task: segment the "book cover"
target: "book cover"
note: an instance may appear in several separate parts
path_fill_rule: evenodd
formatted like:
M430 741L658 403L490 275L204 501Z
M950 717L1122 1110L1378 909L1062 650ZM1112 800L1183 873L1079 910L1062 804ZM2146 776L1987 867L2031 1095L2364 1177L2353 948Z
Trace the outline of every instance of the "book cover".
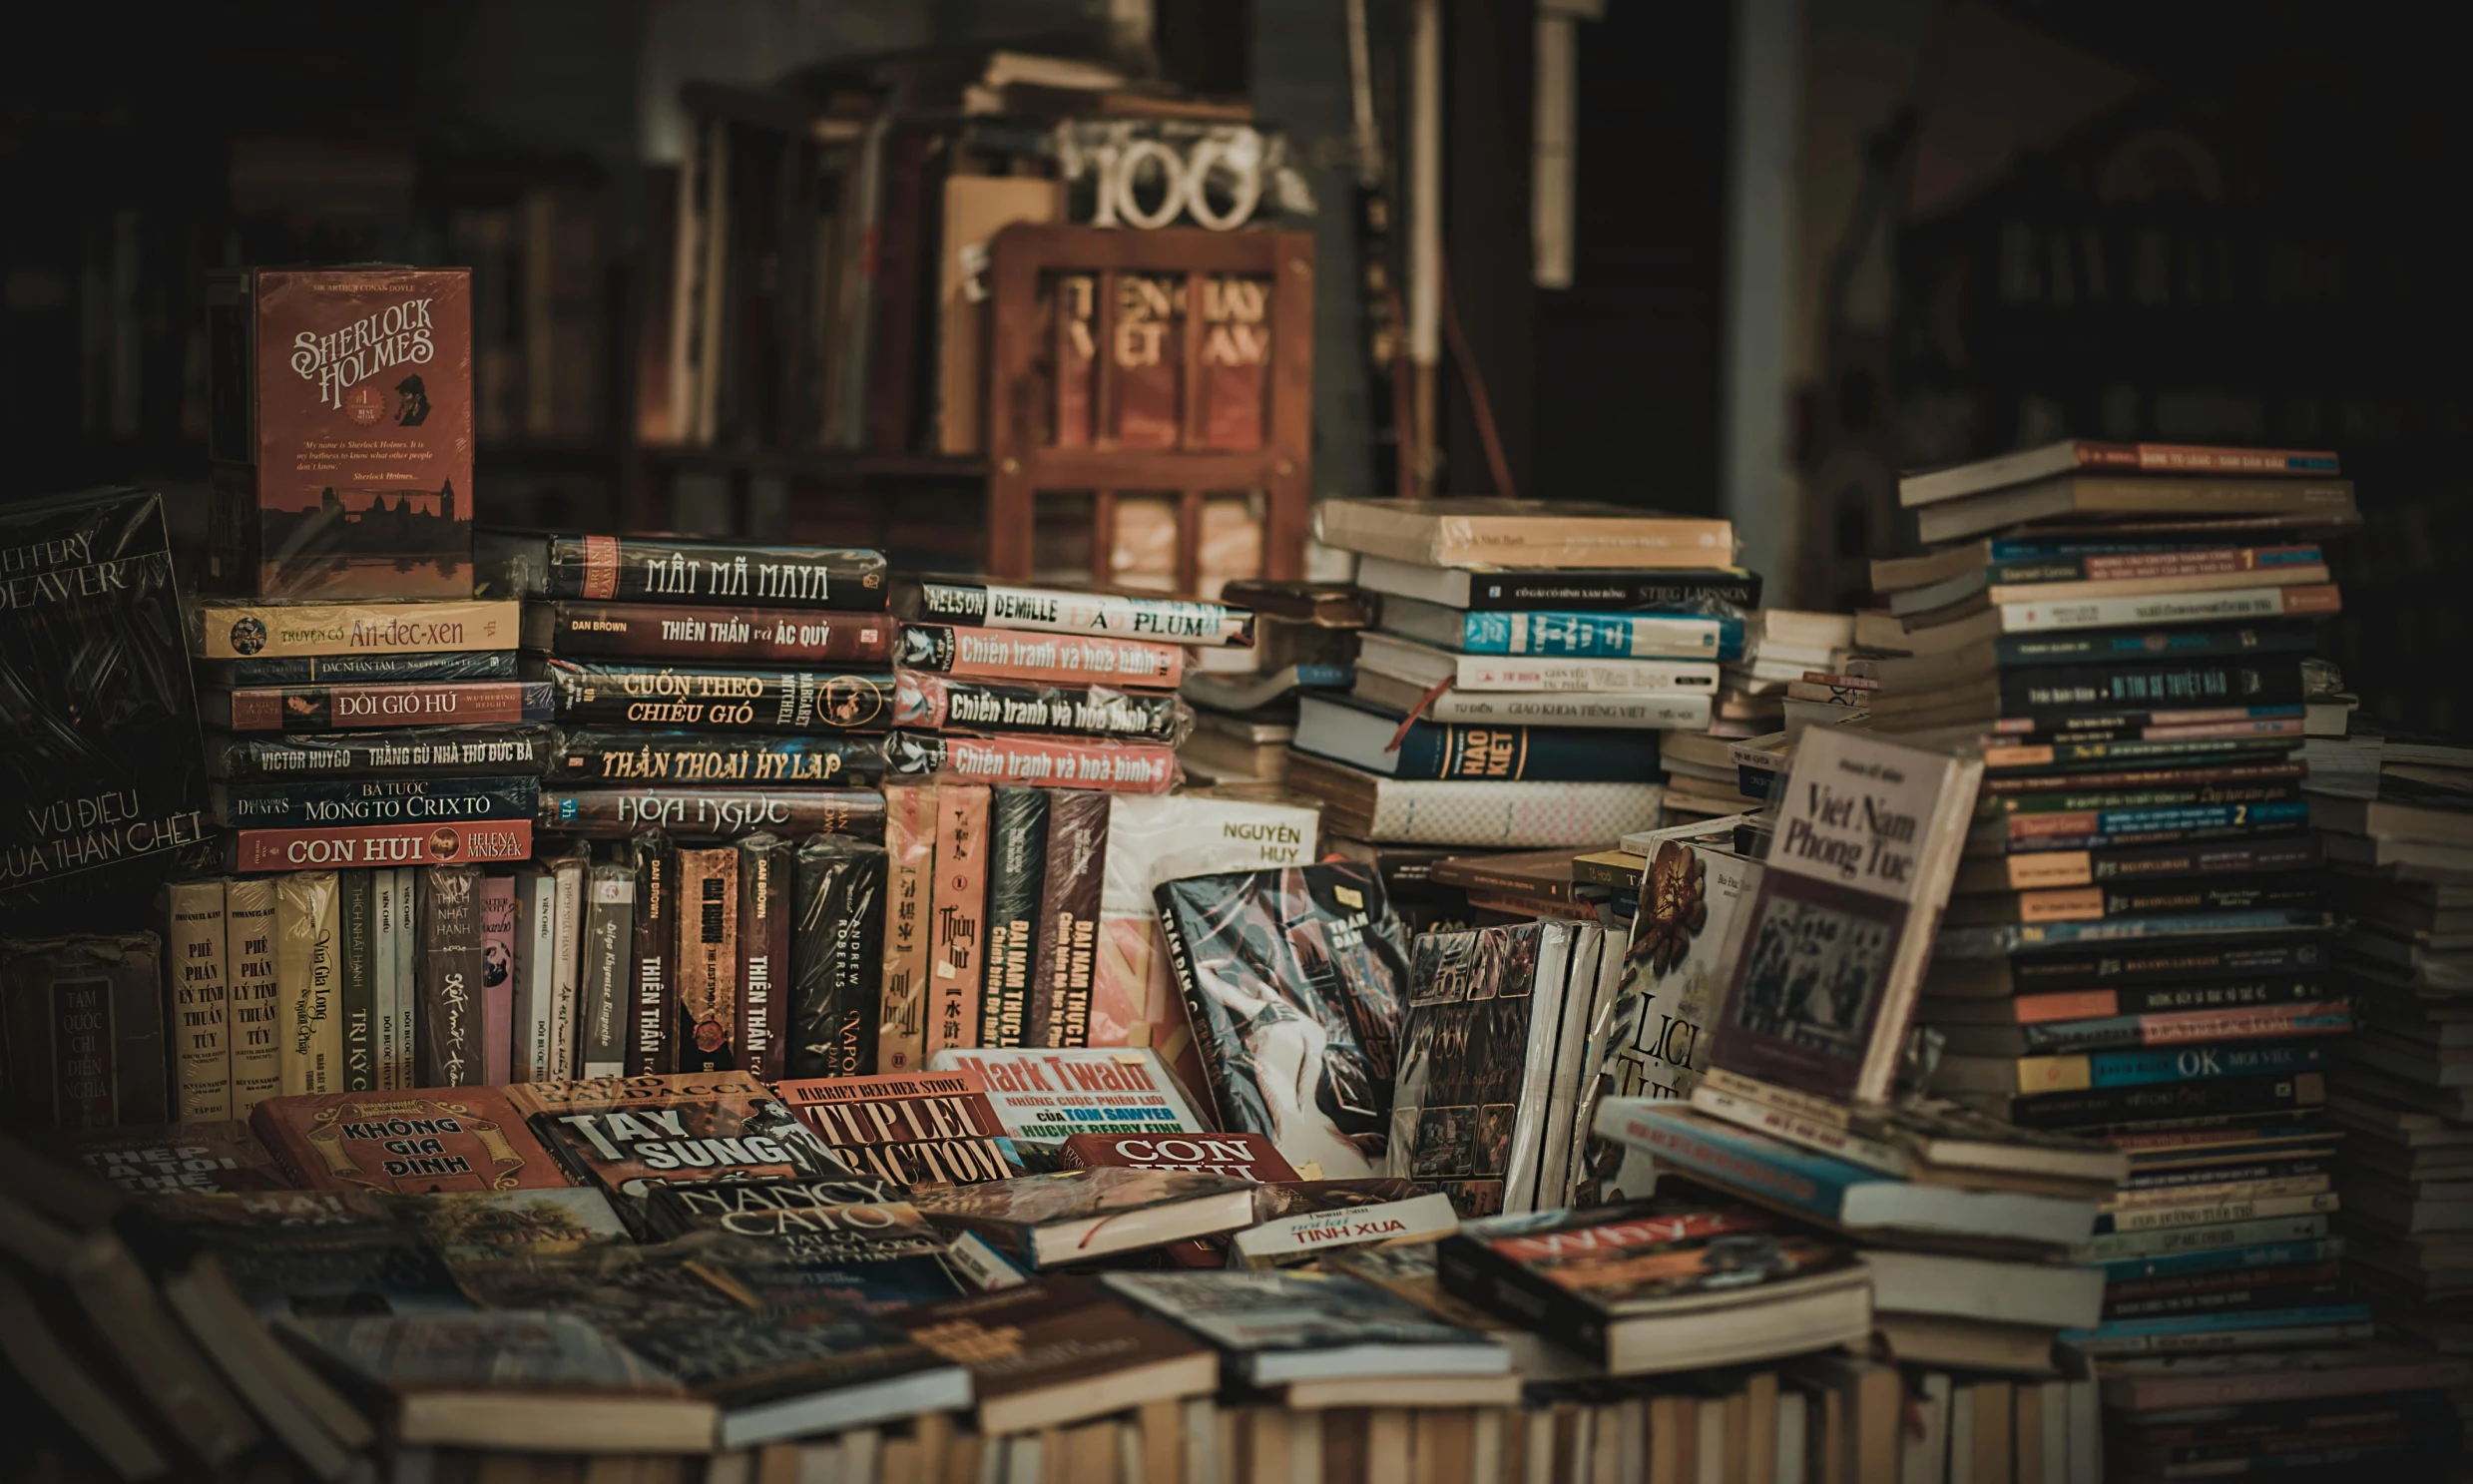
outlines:
M725 1410L716 1437L725 1448L742 1447L826 1425L855 1426L896 1421L914 1412L960 1405L970 1396L967 1372L919 1344L883 1319L834 1306L776 1315L730 1317L703 1323L667 1326L630 1335L629 1346Z
M930 1014L930 948L934 915L937 803L933 785L897 784L886 787L885 848L887 875L881 991L876 1016L874 1066L886 1073L914 1072L924 1065ZM1000 952L991 926L987 962L994 965Z
M1771 849L1746 917L1743 945L1715 1027L1710 1063L1820 1096L1877 1101L1889 1090L1973 803L1979 765L1839 729L1814 729L1797 746Z
M1388 1101L1407 982L1408 939L1373 868L1353 863L1333 863L1188 878L1163 883L1155 893L1172 968L1187 1004L1215 1099L1229 1128L1267 1136L1292 1167L1315 1166L1327 1179L1356 1179L1382 1172L1391 1131Z
M6 1056L8 1090L32 1117L54 1129L75 1131L167 1122L173 1115L160 948L153 933L0 941L0 1053Z
M288 1094L340 1091L340 1009L336 1002L337 872L305 871L280 877L276 884L276 932L281 1091Z
M741 895L738 852L733 848L681 849L675 857L678 883L677 938L674 963L678 999L676 1060L681 1073L721 1072L736 1069L740 957L737 939Z
M1255 1198L1256 1225L1234 1235L1230 1242L1239 1266L1259 1267L1311 1260L1324 1253L1376 1243L1429 1242L1456 1230L1459 1220L1447 1196L1406 1181L1379 1179L1292 1182L1264 1185Z
M66 1151L88 1170L129 1195L215 1194L288 1189L289 1181L244 1120L90 1130L65 1140Z
M1002 1253L1024 1259L1035 1267L1040 1230L1082 1223L1102 1223L1248 1190L1249 1183L1204 1172L1097 1167L1026 1175L1006 1180L914 1192L914 1205L939 1228L976 1235ZM1203 1234L1179 1230L1167 1241Z
M507 681L256 687L205 693L200 716L208 726L238 733L274 732L350 732L371 729L447 727L548 722L554 715L553 688L543 681Z
M1186 645L1094 634L1043 634L961 626L904 622L898 626L894 659L902 669L959 677L1068 685L1108 685L1133 689L1174 691L1186 675Z
M1038 906L1043 894L1050 789L1009 785L993 790L989 828L990 852L986 861L986 946L982 993L976 1026L964 1021L958 1001L951 996L939 997L940 1021L929 1052L956 1046L1016 1047L1021 1046L1036 965Z
M1307 864L1315 858L1319 820L1311 806L1189 795L1119 795L1110 802L1100 910L1099 949L1093 976L1089 1041L1096 1046L1147 1045L1158 1047L1178 1076L1191 1086L1204 1087L1206 1076L1184 1002L1167 960L1154 891L1164 882L1182 877Z
M740 900L736 923L739 954L737 1011L732 1064L762 1083L778 1076L799 1036L792 1007L798 993L791 962L792 914L805 918L803 897L793 907L794 846L770 833L756 833L738 841Z
M1024 1172L1009 1133L974 1076L966 1070L776 1081L774 1091L806 1120L849 1167L915 1190L1007 1179Z
M673 1017L674 956L677 944L677 862L666 836L656 830L640 833L629 842L629 858L635 873L637 893L630 945L631 972L628 978L626 1074L632 1077L676 1071Z
M822 1309L884 1314L976 1291L946 1258L950 1243L894 1187L888 1196L858 1201L858 1183L849 1183L841 1201L773 1204L785 1187L822 1185L814 1182L768 1182L738 1186L716 1186L693 1194L706 1199L691 1207L678 1199L688 1188L659 1187L649 1200L653 1228L675 1237L691 1232L717 1232L731 1238L700 1263L755 1300L766 1313L791 1314ZM761 1205L744 1197L769 1198ZM713 1210L726 1201L733 1209Z
M1306 695L1297 700L1296 749L1397 779L1576 781L1633 781L1654 777L1661 767L1658 732L1449 724L1408 717L1346 698Z
M262 878L226 880L226 927L231 976L229 991L234 1118L245 1119L257 1103L281 1092L282 1003L276 951L278 932L275 880Z
M993 629L1116 636L1166 644L1244 647L1253 644L1253 613L1216 603L1160 597L1022 587L963 580L922 579L895 583L894 611L901 619Z
M444 727L411 729L398 733L305 734L279 737L208 734L205 754L211 776L232 781L275 781L355 775L373 777L448 777L474 775L541 774L551 764L553 734L546 727L485 729Z
M1337 1373L1351 1353L1362 1354L1357 1367L1383 1366L1397 1373L1428 1375L1502 1373L1512 1366L1510 1350L1482 1332L1440 1320L1418 1306L1358 1278L1317 1272L1249 1271L1213 1273L1115 1272L1102 1278L1110 1288L1142 1307L1212 1343L1238 1374L1255 1385ZM1322 1352L1320 1365L1297 1364Z
M1414 942L1383 1174L1440 1188L1464 1216L1486 1216L1522 1206L1534 1187L1548 1061L1565 984L1561 964L1572 934L1570 924L1535 922L1463 932L1421 934Z
M346 870L338 873L337 912L338 1001L342 1052L340 1092L368 1092L376 1090L376 1025L372 870Z
M994 790L976 783L946 782L936 788L934 917L930 925L928 993L936 999L939 1025L966 1026L982 1021L985 990L990 967L985 928L991 855L1003 846L990 836ZM957 1031L947 1045L964 1044Z
M1004 1049L982 1048L974 1050L947 1049L930 1057L931 1072L968 1071L977 1076L992 1106L1015 1140L1050 1150L1077 1133L1192 1135L1209 1131L1157 1050L1149 1048Z
M630 968L634 936L633 921L637 883L633 866L623 861L593 863L586 872L580 960L578 1071L583 1077L624 1076L631 1009Z
M336 658L400 658L448 653L463 654L510 652L516 649L521 606L510 601L463 598L338 604L259 603L205 597L187 611L191 653L201 660L226 663Z
M200 684L227 689L331 684L378 684L400 682L509 680L517 678L517 656L514 648L486 651L283 657L193 661L193 671Z
M547 596L564 599L648 601L667 604L698 600L732 600L749 605L878 612L885 607L886 562L880 553L859 549L671 540L645 537L582 536L554 538L548 545L546 576Z
M626 661L580 661L539 657L526 661L526 673L554 690L556 715L562 722L600 726L822 734L882 731L888 724L894 694L891 672L793 671Z
M526 650L563 657L760 664L787 662L830 662L881 665L891 658L893 621L882 614L841 615L811 610L753 608L728 604L550 602L525 606L522 641Z
M10 725L0 731L0 778L12 803L0 825L0 932L52 934L89 929L120 931L145 920L159 882L212 867L215 842L206 826L207 779L198 759L198 710L181 638L181 616L161 496L128 489L14 503L0 513L0 686L9 697Z
M818 1177L660 1185L649 1190L645 1208L648 1233L664 1241L702 1231L731 1231L734 1220L764 1213L854 1206L884 1208L907 1204L907 1187L900 1182L869 1175L853 1173Z
M480 1085L484 1068L482 1053L486 948L481 895L483 872L471 864L423 867L417 879L415 915L418 949L418 1076L421 1086L435 1088Z
M794 860L780 859L780 869L795 874L782 926L789 931L789 992L779 1008L784 1027L777 1058L767 1057L776 1072L798 1078L860 1077L874 1072L875 1018L879 1008L888 858L881 846L822 834L797 845ZM742 940L755 929L742 908L740 929Z
M249 1128L301 1189L406 1193L563 1188L575 1183L527 1129L523 1115L498 1088L419 1088L400 1092L287 1096L267 1101L252 1114Z
M1193 713L1175 694L1128 692L1109 686L1072 687L961 679L926 672L896 671L892 726L905 729L1104 738L1177 743L1193 727Z
M519 861L531 855L534 825L530 819L237 830L227 833L222 864L234 871L297 871L317 867L344 868L409 864Z
M210 501L206 590L266 599L454 599L471 594L473 498L472 290L469 269L386 267L225 270L208 275Z
M881 739L849 736L732 735L690 731L586 728L563 729L547 771L554 784L572 786L637 784L686 786L736 784L843 786L876 776L884 769Z
M982 738L896 730L885 740L888 774L994 785L1027 783L1038 786L1164 793L1174 788L1182 776L1173 745L1105 741L1072 742L1030 737Z
M514 1408L512 1415L493 1407L482 1423L484 1436L540 1444L549 1437L569 1444L589 1441L572 1422L560 1421L559 1401L572 1396L624 1402L629 1414L628 1436L644 1445L680 1450L709 1447L719 1425L713 1404L690 1398L671 1371L578 1318L536 1311L289 1318L283 1331L327 1372L353 1378L356 1390L393 1399L398 1410L434 1394L451 1404L471 1395ZM444 1440L470 1439L471 1433L447 1432Z
M166 974L168 1029L173 1046L175 1088L174 1111L182 1123L217 1124L235 1117L229 997L225 883L219 879L196 882L168 882L158 889L155 918Z
M619 840L655 827L681 840L731 839L759 831L794 837L813 833L880 834L884 795L875 787L750 788L722 786L551 789L543 793L539 827L582 840Z
M1095 1282L1067 1275L1052 1275L1036 1281L928 1305L893 1319L923 1344L971 1370L971 1384L983 1426L1002 1422L1031 1427L1056 1416L1058 1408L1049 1398L1122 1392L1124 1379L1179 1366L1180 1378L1171 1395L1206 1395L1218 1386L1218 1363L1210 1348L1179 1330L1136 1313ZM1017 1397L1032 1402L1028 1409L1016 1404Z
M1201 1171L1256 1182L1292 1182L1306 1179L1286 1160L1268 1137L1257 1133L1218 1133L1187 1137L1146 1134L1078 1133L1065 1140L1057 1157L1061 1168L1114 1167Z
M510 1082L513 1063L513 972L516 944L516 881L510 873L490 873L483 876L480 887L483 946L481 981L482 1085L499 1086Z
M1090 994L1093 985L1110 803L1104 791L1061 790L1050 803L1036 954L1039 972L1026 1012L1023 1040L1025 1045L1053 1047L1088 1045Z

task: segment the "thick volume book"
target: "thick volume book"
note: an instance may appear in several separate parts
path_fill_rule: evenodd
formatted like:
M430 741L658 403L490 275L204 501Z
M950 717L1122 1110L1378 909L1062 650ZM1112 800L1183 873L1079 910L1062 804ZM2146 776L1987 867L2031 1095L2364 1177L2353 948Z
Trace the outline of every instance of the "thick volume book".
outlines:
M233 828L299 828L440 821L445 822L535 818L538 804L538 783L529 777L512 777L302 780L277 784L220 783L210 788L210 808L218 823Z
M1211 602L925 578L896 584L893 606L902 619L1006 630L1105 635L1177 645L1250 646L1255 638L1252 612Z
M784 1044L777 1066L797 1079L858 1077L876 1071L876 1020L883 948L887 858L882 847L841 837L820 834L797 845L788 936L790 976L783 1008ZM742 906L740 929L742 940L758 928ZM774 1067L742 1063L750 1072L766 1076ZM752 982L742 985L742 998L753 990Z
M1759 888L1748 910L1744 943L1714 1032L1711 1064L1823 1097L1879 1101L1891 1090L1916 996L1935 943L1936 916L1955 872L1981 772L1981 763L1831 728L1807 731L1796 749Z
M1369 866L1335 863L1178 879L1158 886L1159 919L1225 1128L1267 1136L1290 1167L1316 1166L1324 1179L1353 1179L1381 1174L1387 1159L1392 1072L1408 976L1408 935L1390 910L1380 879Z
M192 654L205 661L235 661L510 651L517 647L521 607L516 602L447 600L336 605L255 604L209 598L188 611Z
M1360 635L1357 669L1431 687L1442 686L1471 691L1613 693L1717 692L1720 671L1715 661L1514 657L1458 653L1374 631Z
M340 776L397 777L448 777L468 775L540 774L548 769L556 738L547 727L513 729L442 728L398 733L305 735L275 738L209 735L205 750L210 776L236 782L288 780Z
M268 687L206 692L201 699L202 718L208 726L238 732L345 732L373 728L450 727L548 722L553 716L552 687L540 682L510 681Z
M915 1190L1009 1179L1025 1172L1011 1138L974 1075L965 1070L819 1079L783 1080L774 1089L853 1168Z
M534 822L527 820L447 821L283 829L240 829L225 835L224 868L241 872L272 871L457 862L510 862L530 857Z
M284 658L193 662L193 669L201 685L229 688L330 684L377 684L397 682L512 680L517 676L517 653L512 649L482 652L445 652L421 654Z
M724 600L753 605L867 611L884 609L886 569L881 553L860 549L781 546L605 536L557 537L547 545L546 596L565 599L671 602Z
M1486 727L1413 720L1349 700L1306 695L1298 697L1295 748L1388 777L1409 779L1568 781L1640 781L1655 777L1660 765L1656 732L1563 731L1545 727Z
M1590 846L1657 825L1666 789L1656 782L1579 782L1407 780L1388 778L1292 750L1287 788L1324 806L1324 826L1334 834L1401 845L1432 845L1519 849L1565 845Z
M901 623L898 629L894 662L904 669L964 677L1072 685L1109 685L1139 689L1174 690L1186 675L1186 645L1095 634L1058 635L938 624Z
M1438 567L1375 556L1360 556L1355 583L1366 590L1457 609L1484 611L1569 611L1599 613L1654 611L1691 612L1723 606L1745 610L1757 608L1762 587L1759 574L1729 568L1664 570Z
M791 836L822 832L873 835L882 829L883 794L868 787L716 787L640 786L555 788L543 791L537 823L544 829L588 839L622 839L646 828L659 828L681 839L733 838L761 830Z
M527 670L555 689L557 715L563 720L601 725L734 731L833 733L882 730L889 722L893 680L889 671L841 672L735 669L640 662L531 659Z
M688 731L581 728L561 731L546 770L553 782L577 784L810 784L838 786L871 780L883 769L883 742L874 737L730 734Z
M880 666L891 659L893 623L887 614L844 615L793 609L773 610L715 604L558 602L526 606L522 639L524 649L564 657L756 664L838 662Z
M1605 504L1482 498L1447 498L1410 501L1382 499L1327 500L1316 503L1314 517L1318 537L1325 545L1413 565L1478 568L1496 565L1541 568L1603 568L1631 563L1670 569L1733 568L1733 532L1725 519L1672 516Z
M1067 741L1034 737L981 738L902 730L892 733L886 742L887 772L898 777L947 779L957 783L1022 784L1045 787L1153 793L1168 793L1182 777L1175 748L1170 744L1103 741Z
M1109 687L1067 688L952 679L926 672L897 671L893 726L908 729L1056 735L1177 742L1192 729L1193 713L1175 695L1130 693Z
M1739 618L1673 614L1615 614L1465 611L1396 597L1384 602L1382 624L1386 631L1455 652L1478 655L1595 658L1672 659L1719 661L1742 658L1744 633Z

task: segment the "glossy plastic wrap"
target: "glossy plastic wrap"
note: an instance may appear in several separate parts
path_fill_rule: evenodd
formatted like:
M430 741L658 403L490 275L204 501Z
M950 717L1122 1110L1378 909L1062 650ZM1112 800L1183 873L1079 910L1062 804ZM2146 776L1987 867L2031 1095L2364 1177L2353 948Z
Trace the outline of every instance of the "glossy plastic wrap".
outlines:
M977 738L895 730L886 742L888 776L931 777L956 781L1163 794L1170 792L1182 777L1174 747L1166 744L1011 737Z
M1192 733L1193 711L1174 694L1135 694L1105 686L1063 687L961 679L902 669L895 676L894 726L921 730L1098 738L1180 744Z

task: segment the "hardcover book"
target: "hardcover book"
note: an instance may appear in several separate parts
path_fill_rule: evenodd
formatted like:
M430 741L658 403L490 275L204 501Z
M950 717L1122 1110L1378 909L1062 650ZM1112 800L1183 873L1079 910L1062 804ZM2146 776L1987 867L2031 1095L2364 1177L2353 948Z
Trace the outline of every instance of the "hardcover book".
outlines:
M1415 1305L1358 1278L1314 1272L1233 1271L1216 1273L1114 1272L1103 1279L1112 1290L1215 1345L1244 1381L1259 1387L1356 1374L1443 1376L1503 1374L1512 1367L1510 1350L1484 1333L1440 1320Z
M954 1186L914 1193L914 1205L938 1227L974 1235L1033 1269L1043 1269L1234 1230L1251 1224L1252 1183L1205 1173L1101 1167L1028 1175L992 1183Z
M546 594L552 598L682 603L695 600L847 611L881 611L885 606L885 564L881 553L860 549L668 540L644 537L583 536L553 538L547 551Z
M1065 1423L1145 1403L1208 1395L1220 1384L1217 1353L1173 1327L1142 1317L1092 1281L1057 1274L1041 1280L929 1305L894 1318L919 1342L970 1368L979 1429L991 1436Z
M997 785L1026 783L1039 786L1164 794L1175 787L1181 775L1173 745L1104 741L1071 742L1033 737L983 738L895 730L886 741L887 771L895 775Z
M761 670L615 660L579 661L537 657L526 662L526 674L555 689L556 715L563 721L604 726L826 734L881 731L889 724L893 693L891 672L841 672Z
M211 777L236 781L278 781L351 775L373 777L450 777L468 775L541 774L550 767L553 738L548 728L465 729L441 728L384 733L243 737L210 733L205 753Z
M1039 971L1026 1011L1023 1042L1032 1046L1059 1047L1088 1045L1090 999L1094 980L1110 803L1108 794L1091 789L1059 791L1050 801L1036 955Z
M1349 699L1308 695L1299 698L1294 745L1299 750L1388 777L1405 779L1573 781L1637 781L1655 777L1660 767L1658 733L1651 731L1566 730L1543 727L1506 727L1459 725L1413 719Z
M984 916L986 939L982 990L975 1027L967 1021L957 996L939 995L938 1027L931 1038L930 1053L954 1046L1019 1047L1022 1043L1036 963L1038 907L1043 895L1047 830L1052 791L1036 787L1010 786L992 790Z
M523 1114L497 1089L476 1087L274 1098L260 1105L251 1117L250 1128L297 1186L311 1190L413 1193L561 1188L576 1184L526 1128Z
M1710 1063L1823 1097L1879 1101L1890 1089L1974 800L1981 764L1835 729L1813 729L1797 746L1765 868L1747 912L1743 943L1716 1025Z
M880 665L891 659L893 626L889 617L871 614L850 618L810 610L749 608L727 604L553 602L525 606L522 640L526 650L575 659L597 658L753 664L833 662Z
M853 1168L916 1190L1008 1179L1024 1171L1008 1132L974 1075L966 1070L780 1081L773 1088Z
M823 833L876 834L882 830L883 795L874 787L732 787L639 786L558 788L543 791L538 827L581 839L611 840L628 838L645 829L660 829L681 840L730 839L760 831L789 836Z
M1253 644L1254 619L1250 611L1211 602L1058 589L1023 588L991 583L924 578L896 583L893 609L902 619L994 629L1116 636L1166 644L1244 647Z
M881 991L876 1016L875 1066L885 1073L912 1073L923 1067L928 1038L935 874L936 794L932 785L896 784L886 788L885 849L887 872ZM995 961L995 946L991 932L989 962Z
M791 900L788 997L780 1007L785 1028L777 1070L798 1078L856 1077L874 1072L875 1026L883 949L887 857L882 847L833 835L819 835L802 842L795 851L795 881ZM742 912L741 935L754 930Z
M1175 690L1187 671L1187 650L1184 645L1102 635L1043 634L937 624L901 623L896 634L895 663L904 669L961 677L1070 685L1105 685L1148 690Z
M0 689L8 698L0 739L0 781L11 801L0 834L0 932L118 931L145 920L159 882L212 867L215 842L206 826L207 780L197 760L197 708L181 640L177 590L160 495L107 490L10 505L0 516Z
M468 598L472 591L474 415L470 269L387 267L244 270L208 274L209 449L211 485L206 589L253 598L326 600Z
M0 941L0 1052L5 1052L9 1093L30 1115L49 1127L71 1131L166 1123L173 1115L158 939L151 933Z
M897 671L892 725L904 729L1088 737L1176 743L1192 729L1193 713L1175 695L1128 692L1101 685L1077 688L956 679L927 672Z
M975 1050L946 1049L930 1057L931 1072L969 1071L977 1076L992 1106L1015 1140L1049 1151L1077 1133L1197 1135L1208 1131L1155 1048L1007 1049L986 1048Z
M775 735L718 735L706 732L579 728L564 730L546 771L554 781L570 784L706 785L710 784L818 785L838 786L877 776L883 769L882 740L862 737Z
M1291 1167L1317 1167L1324 1179L1351 1179L1378 1174L1386 1161L1390 1089L1407 981L1408 939L1373 869L1351 862L1188 878L1162 884L1156 893L1171 964L1188 1007L1213 1092L1228 1127L1268 1137Z

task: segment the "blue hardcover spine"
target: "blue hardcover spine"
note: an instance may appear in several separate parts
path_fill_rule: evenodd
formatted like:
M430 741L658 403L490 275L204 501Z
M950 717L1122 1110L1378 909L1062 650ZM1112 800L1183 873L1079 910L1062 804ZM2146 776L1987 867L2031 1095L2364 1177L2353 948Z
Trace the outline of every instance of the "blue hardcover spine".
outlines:
M1744 646L1739 618L1684 615L1469 611L1464 617L1461 649L1480 655L1709 660L1739 660Z

